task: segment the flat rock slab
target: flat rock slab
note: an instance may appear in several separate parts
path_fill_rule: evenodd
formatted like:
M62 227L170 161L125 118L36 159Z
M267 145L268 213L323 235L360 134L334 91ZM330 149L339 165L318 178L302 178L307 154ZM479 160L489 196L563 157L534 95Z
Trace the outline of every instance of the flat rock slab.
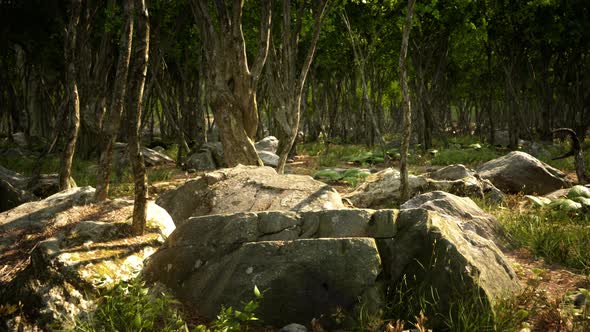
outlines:
M514 151L504 156L487 162L480 166L477 170L481 177L490 181L498 188L504 192L513 193L537 194L544 195L562 188L571 187L571 183L566 179L566 175L560 171L526 153L518 151Z
M24 313L36 317L36 323L42 328L47 329L49 324L57 319L74 319L78 314L92 310L94 305L91 295L97 294L100 289L109 288L118 283L135 277L143 269L143 261L153 253L175 229L172 219L166 211L152 202L148 202L146 235L136 237L131 234L131 220L133 200L110 200L99 203L93 203L94 188L84 187L67 190L40 201L27 203L9 211L0 214L0 233L5 241L0 241L0 267L9 266L10 277L2 276L0 287L0 303L22 303Z
M274 169L267 167L239 166L233 168L223 169L199 176L189 181L175 190L169 191L159 197L157 203L169 212L177 225L181 223L189 217L205 215L257 211L278 210L299 212L315 210L335 209L344 208L340 195L331 187L308 176L296 175L278 175Z

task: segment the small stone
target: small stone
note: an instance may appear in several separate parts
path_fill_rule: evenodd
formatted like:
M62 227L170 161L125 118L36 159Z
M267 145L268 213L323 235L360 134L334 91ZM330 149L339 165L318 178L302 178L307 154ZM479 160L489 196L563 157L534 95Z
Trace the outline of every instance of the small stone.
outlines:
M281 328L279 332L306 332L308 331L306 327L302 325L294 323L290 323L292 324L287 325L282 328Z
M582 293L579 293L575 295L573 299L573 303L576 308L580 308L584 306L586 304L587 300L586 296Z

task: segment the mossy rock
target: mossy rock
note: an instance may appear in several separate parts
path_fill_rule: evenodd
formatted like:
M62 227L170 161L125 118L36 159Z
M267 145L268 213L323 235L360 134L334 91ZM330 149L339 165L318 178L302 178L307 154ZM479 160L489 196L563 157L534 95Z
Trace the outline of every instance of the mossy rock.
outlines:
M589 198L590 200L590 189L584 186L580 185L576 185L571 188L567 195L567 198L572 199L579 197Z
M570 199L558 199L548 204L548 207L558 210L567 211L576 211L581 209L582 208L582 204L574 201Z

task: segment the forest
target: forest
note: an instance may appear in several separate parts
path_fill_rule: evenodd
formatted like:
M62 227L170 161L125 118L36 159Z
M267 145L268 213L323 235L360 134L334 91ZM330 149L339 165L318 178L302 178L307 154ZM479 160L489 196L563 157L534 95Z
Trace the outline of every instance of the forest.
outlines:
M590 110L590 3L586 0L85 0L0 0L0 331L417 331L590 331Z

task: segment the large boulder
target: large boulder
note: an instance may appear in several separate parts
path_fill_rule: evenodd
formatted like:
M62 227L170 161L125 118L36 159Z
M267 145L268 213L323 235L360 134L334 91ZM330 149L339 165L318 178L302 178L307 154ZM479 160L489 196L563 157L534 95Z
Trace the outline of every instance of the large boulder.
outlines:
M189 218L174 231L159 250L146 261L144 274L148 281L163 283L186 304L212 320L223 305L237 307L252 298L252 290L255 285L264 292L258 316L266 322L279 327L292 322L307 323L314 317L329 316L336 307L353 317L361 307L374 314L383 307L387 289L399 289L410 278L428 290L440 295L443 302L436 305L446 313L452 310L451 303L466 294L477 294L479 304L490 310L497 300L519 289L519 285L514 272L494 243L462 226L470 223L465 214L460 221L453 213L443 214L421 208L405 210L386 210L348 209L302 212L282 211L253 212ZM434 324L443 324L433 315ZM424 269L433 269L433 274L426 273Z
M61 192L41 201L24 204L10 211L0 214L0 232L9 238L0 244L0 257L3 265L11 266L9 275L4 275L0 281L0 303L22 304L23 313L33 318L41 328L46 328L55 320L72 320L78 315L92 310L94 306L92 295L98 294L101 289L107 289L120 282L136 277L143 267L143 261L159 247L175 228L171 218L166 211L152 202L148 202L146 235L132 238L130 222L133 208L133 200L114 200L95 204L91 202L94 191L90 186ZM30 256L23 256L22 252L30 252Z
M450 165L439 169L429 173L428 177L435 180L458 180L475 175L474 171L461 164L453 164L455 165Z
M168 191L158 198L157 203L169 212L177 225L189 217L215 214L272 210L289 210L299 212L313 210L344 208L340 195L331 187L308 176L294 175L278 175L274 169L267 167L239 166L233 168L223 169L201 175L187 182L175 190Z
M481 178L472 170L468 169L462 165L451 165L437 171L422 175L409 175L409 189L410 197L426 192L437 191L444 191L461 196L467 196L477 198L487 198L494 202L498 203L503 200L503 194L490 182ZM377 173L369 175L366 181L345 197L351 201L354 206L364 208L386 208L401 204L401 179L400 172L392 168L389 168Z
M383 262L384 276L390 282L390 286L401 294L408 292L415 292L414 296L432 304L425 309L425 316L435 318L432 326L434 330L445 330L445 324L436 317L440 313L450 314L455 319L458 314L453 304L462 303L476 311L484 313L492 311L498 301L512 295L520 289L516 274L502 253L493 242L482 237L471 231L461 229L460 223L453 219L425 209L401 210L396 222L397 236L392 239L379 239L378 244Z
M481 177L490 181L498 188L504 192L515 193L522 192L526 194L538 194L543 195L565 187L570 187L571 183L566 179L566 175L560 171L526 153L518 151L514 151L504 156L487 162L479 167L477 170Z
M348 199L357 207L368 208L384 208L391 207L399 203L401 198L401 191L400 172L392 168L388 168L374 174L369 175L364 183L363 183L352 192L345 196ZM408 179L410 196L413 196L423 190L427 184L427 180L419 176L409 175Z
M500 224L496 218L482 210L477 204L467 197L461 197L442 191L435 191L418 195L401 205L400 209L415 209L420 208L436 212L440 215L459 222L459 226L463 229L473 231L482 237L494 241L498 238L498 234L500 231Z

